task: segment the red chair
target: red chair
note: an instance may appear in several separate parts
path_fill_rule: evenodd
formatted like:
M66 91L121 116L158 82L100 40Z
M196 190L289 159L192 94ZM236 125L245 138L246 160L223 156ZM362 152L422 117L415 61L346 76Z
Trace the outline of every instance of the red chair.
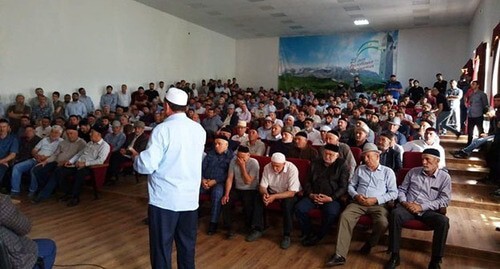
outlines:
M105 180L107 169L109 165L109 160L111 155L112 149L111 145L110 147L110 151L108 155L103 164L97 165L93 165L89 167L92 171L90 175L85 178L85 181L90 181L93 187L94 197L96 199L98 199L98 189L103 186Z
M404 152L403 155L403 168L409 168L420 167L423 165L422 162L422 152Z
M360 165L362 160L362 149L361 149L357 147L350 147L352 153L356 162L356 165Z

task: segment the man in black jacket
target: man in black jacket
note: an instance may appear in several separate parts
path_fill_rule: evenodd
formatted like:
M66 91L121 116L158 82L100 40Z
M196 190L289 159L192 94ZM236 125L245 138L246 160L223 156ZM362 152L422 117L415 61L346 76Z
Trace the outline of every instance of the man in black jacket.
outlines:
M351 176L349 167L346 164L344 159L338 158L339 154L339 146L331 144L325 144L322 158L312 162L308 180L304 187L304 198L296 204L295 213L301 227L303 237L302 244L305 246L311 246L317 244L330 230L332 225L339 215L341 206L340 197L346 193L348 180ZM319 232L315 234L311 230L311 222L308 213L312 208L321 208L323 215L323 221Z
M380 164L384 165L392 169L396 174L402 166L402 161L400 157L400 153L395 151L391 146L391 142L395 135L392 132L386 131L381 133L377 139L377 148L381 151L380 158Z

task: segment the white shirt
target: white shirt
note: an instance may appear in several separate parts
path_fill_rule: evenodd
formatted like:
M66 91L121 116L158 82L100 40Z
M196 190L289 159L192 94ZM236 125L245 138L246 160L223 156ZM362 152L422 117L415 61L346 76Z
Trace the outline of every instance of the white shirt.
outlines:
M51 125L44 128L43 126L38 126L37 128L36 126L35 132L36 136L41 137L39 138L43 138L48 137L52 129Z
M410 141L403 145L404 152L423 152L425 149L430 148L436 149L439 151L440 155L439 168L444 168L446 165L444 148L441 146L436 142L435 141L432 145L428 145L424 140L412 140L414 141Z
M293 163L286 161L283 171L279 173L275 172L272 167L272 163L267 164L264 168L261 181L260 186L267 189L270 194L278 193L282 193L288 191L292 191L297 192L301 190L301 187L299 179L299 173L297 167Z
M174 211L192 211L198 208L199 193L201 178L201 173L202 159L206 137L206 133L202 126L188 118L185 113L177 113L170 116L162 123L157 126L153 129L147 149L140 153L139 157L135 159L134 164L135 170L142 174L149 174L148 182L149 204L161 208Z
M131 96L128 91L125 93L122 92L122 91L118 91L116 95L117 95L117 105L123 107L127 107L130 105L131 101Z
M39 155L48 156L49 156L53 155L57 148L59 144L59 143L64 140L62 138L58 138L58 139L52 141L49 137L45 137L47 138L43 138L40 142L38 142L34 149L37 150Z

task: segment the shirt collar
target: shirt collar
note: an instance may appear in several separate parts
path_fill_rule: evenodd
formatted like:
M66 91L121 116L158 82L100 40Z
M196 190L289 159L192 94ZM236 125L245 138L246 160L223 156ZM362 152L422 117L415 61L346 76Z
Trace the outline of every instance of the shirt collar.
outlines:
M104 141L102 138L97 142L95 144L92 140L91 142L94 144L101 145Z
M435 172L431 175L429 176L424 170L422 166L421 170L421 174L422 174L427 177L430 177L437 178L437 175L440 169L439 168L435 170Z

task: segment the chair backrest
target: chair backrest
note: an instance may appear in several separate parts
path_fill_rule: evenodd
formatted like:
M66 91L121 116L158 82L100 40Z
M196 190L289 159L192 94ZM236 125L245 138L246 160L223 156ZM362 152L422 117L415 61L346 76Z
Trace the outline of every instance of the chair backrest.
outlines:
M306 182L307 182L309 175L310 167L311 165L309 160L294 158L287 158L287 160L294 164L297 168L299 172L299 180L301 184L302 187L304 187Z
M0 240L0 268L12 268L9 258L7 250L2 240Z
M404 152L403 155L403 168L411 168L418 167L422 166L422 152Z
M412 168L402 168L397 172L396 177L397 186L400 186L403 182L406 175L411 169Z
M263 170L265 166L266 165L271 162L271 158L266 156L252 155L251 156L251 157L257 160L259 164L259 178L262 179L262 176Z
M356 162L356 164L357 166L361 164L362 159L361 157L362 153L362 149L361 149L357 147L350 147L352 153Z

